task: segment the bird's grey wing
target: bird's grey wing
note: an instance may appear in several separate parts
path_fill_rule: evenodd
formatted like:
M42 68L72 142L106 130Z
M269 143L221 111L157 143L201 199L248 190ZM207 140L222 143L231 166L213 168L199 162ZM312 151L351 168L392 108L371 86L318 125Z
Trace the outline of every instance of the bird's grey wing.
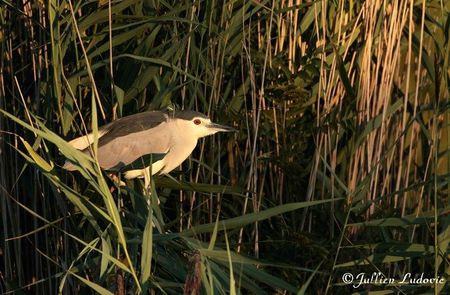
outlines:
M161 123L167 121L168 117L167 113L159 111L150 111L127 116L100 127L98 131L99 141L99 146L108 142L115 138L123 136L128 134L145 130L155 127ZM69 142L74 148L87 152L87 150L94 141L94 137L92 133L73 139Z
M132 141L125 142L122 138L144 131L149 130L158 126L163 123L168 121L168 116L166 112L156 111L150 111L127 116L105 125L99 128L99 139L98 143L99 151L103 150L107 151L109 155L105 155L103 152L99 152L99 157L100 165L105 168L110 168L115 166L111 164L113 163L119 164L122 160L126 161L136 155L141 153L142 146L140 145L135 146ZM90 134L74 139L68 143L87 154L90 154L90 146L93 141L93 135L91 132ZM64 169L73 170L70 162L65 162Z
M160 154L167 153L170 148L170 140L171 136L170 132L167 132L167 123L163 122L155 127L140 131L129 133L109 140L101 145L99 143L98 154L98 160L101 167L105 169L119 169L130 164L142 156L150 154Z
M159 111L150 111L136 114L124 117L113 122L108 124L101 128L101 130L106 130L106 132L99 140L99 146L104 145L113 140L117 138L126 136L135 133L147 130L154 128L164 122L168 122L168 117L166 113Z

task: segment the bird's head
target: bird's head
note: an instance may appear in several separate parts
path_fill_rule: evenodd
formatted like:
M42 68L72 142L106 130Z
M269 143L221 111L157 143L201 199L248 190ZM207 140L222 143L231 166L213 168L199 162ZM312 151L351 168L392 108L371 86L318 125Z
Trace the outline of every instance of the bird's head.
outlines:
M214 134L218 132L234 132L237 130L228 126L215 123L212 122L209 117L201 113L192 111L179 111L175 113L175 118L179 120L181 129L188 133L200 138Z

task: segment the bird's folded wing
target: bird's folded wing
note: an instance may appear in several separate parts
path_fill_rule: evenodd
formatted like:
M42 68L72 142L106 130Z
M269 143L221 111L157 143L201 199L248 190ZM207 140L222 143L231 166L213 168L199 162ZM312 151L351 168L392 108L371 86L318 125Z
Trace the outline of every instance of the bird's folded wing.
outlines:
M169 141L168 138L169 134L164 130L164 126L167 122L168 118L167 113L155 111L141 113L122 118L105 125L98 130L98 159L101 167L105 169L118 168L122 165L128 165L143 155L155 153L167 153ZM70 141L69 144L87 154L91 153L89 147L94 143L94 136L92 132L88 134L77 138ZM64 168L70 171L74 169L72 163L66 161Z
M143 156L150 154L164 154L168 152L170 148L170 133L164 131L163 124L155 128L134 133L119 137L109 141L105 144L99 145L98 152L98 160L101 167L105 169L120 169L125 166L130 164Z

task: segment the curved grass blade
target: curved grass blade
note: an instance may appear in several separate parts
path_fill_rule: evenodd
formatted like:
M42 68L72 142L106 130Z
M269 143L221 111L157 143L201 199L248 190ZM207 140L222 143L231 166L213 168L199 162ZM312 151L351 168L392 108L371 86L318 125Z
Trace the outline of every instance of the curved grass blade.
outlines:
M278 215L296 210L303 208L326 203L342 200L342 198L334 198L336 199L304 202L294 203L282 205L265 210L260 212L247 214L242 216L228 219L220 221L219 224L218 230L232 229L237 228ZM186 236L191 236L197 234L212 232L216 226L216 222L207 224L198 225L186 230L182 231L179 235Z

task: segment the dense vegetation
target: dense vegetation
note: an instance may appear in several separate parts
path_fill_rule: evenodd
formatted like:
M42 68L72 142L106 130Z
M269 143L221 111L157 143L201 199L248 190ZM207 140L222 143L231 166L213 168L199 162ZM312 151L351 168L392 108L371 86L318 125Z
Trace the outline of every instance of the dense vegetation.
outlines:
M343 274L378 273L387 278L401 278L407 274L446 279L450 274L448 247L450 240L450 154L450 66L450 2L441 0L355 1L234 1L82 0L16 1L0 0L0 225L0 293L35 294L181 294L340 294L381 290L403 294L448 291L447 283L415 284L364 284L356 289L343 283ZM189 160L169 176L153 177L151 194L143 193L141 180L128 181L126 186L120 186L90 158L73 149L66 141L120 117L148 110L183 109L203 111L215 121L238 128L236 135L221 134L202 140ZM66 157L81 162L77 172L70 173L60 168Z

